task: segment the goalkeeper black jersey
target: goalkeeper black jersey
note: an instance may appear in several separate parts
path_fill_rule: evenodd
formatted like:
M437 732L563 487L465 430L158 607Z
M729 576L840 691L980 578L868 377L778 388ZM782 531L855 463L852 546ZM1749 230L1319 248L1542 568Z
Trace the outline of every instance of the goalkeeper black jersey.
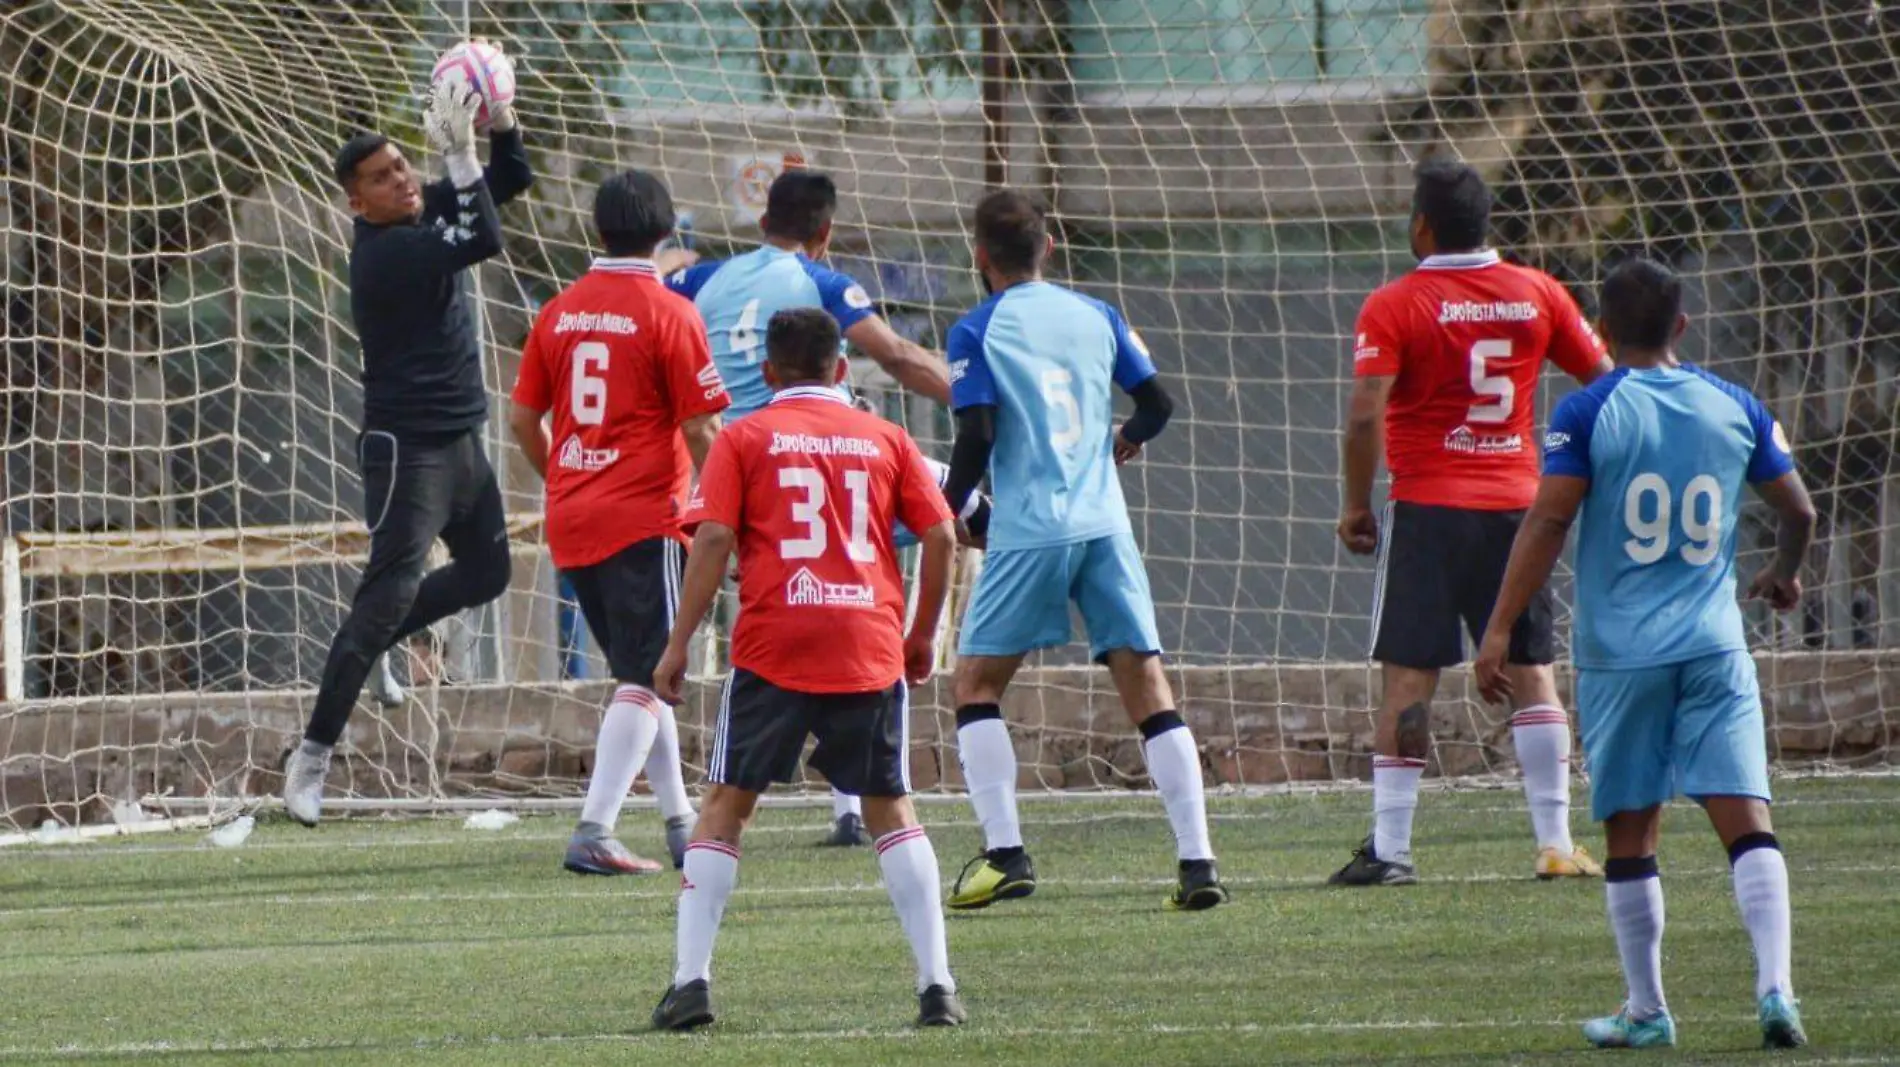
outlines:
M488 411L480 349L465 270L502 251L502 232L497 208L530 187L532 174L518 129L491 137L491 157L481 182L459 190L446 178L422 187L423 210L416 222L377 226L357 217L350 259L351 308L362 351L363 429L410 436L452 433L480 425Z

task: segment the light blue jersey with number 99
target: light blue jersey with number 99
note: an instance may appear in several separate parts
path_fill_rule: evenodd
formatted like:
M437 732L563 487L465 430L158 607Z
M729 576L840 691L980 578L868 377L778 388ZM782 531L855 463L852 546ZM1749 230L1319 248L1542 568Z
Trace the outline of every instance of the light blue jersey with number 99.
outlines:
M713 358L733 402L725 417L735 421L767 405L773 392L763 378L766 328L775 312L789 308L820 307L832 315L843 332L876 313L869 295L855 280L796 253L768 245L727 260L700 264L668 276L667 287L693 301L706 325Z
M1769 411L1746 390L1689 365L1665 368L1619 369L1564 399L1553 413L1545 443L1545 474L1587 478L1590 482L1578 525L1573 659L1580 668L1628 670L1683 662L1715 653L1747 649L1735 577L1736 525L1746 484L1773 481L1794 469L1787 441Z

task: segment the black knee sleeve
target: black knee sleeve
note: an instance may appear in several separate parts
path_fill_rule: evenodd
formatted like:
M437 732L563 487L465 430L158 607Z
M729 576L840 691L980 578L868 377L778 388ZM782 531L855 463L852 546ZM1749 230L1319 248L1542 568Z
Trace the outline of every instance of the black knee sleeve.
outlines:
M964 704L955 711L956 724L959 729L970 724L986 720L1002 720L1000 705L993 703Z
M1164 710L1151 715L1138 724L1138 729L1145 741L1151 740L1173 729L1185 728L1186 724L1176 710Z
M1650 855L1636 858L1609 858L1604 862L1605 880L1611 883L1639 881L1660 876L1656 856Z
M1772 832L1751 832L1738 837L1728 847L1729 862L1733 865L1743 856L1749 852L1759 849L1767 849L1780 850L1778 840Z

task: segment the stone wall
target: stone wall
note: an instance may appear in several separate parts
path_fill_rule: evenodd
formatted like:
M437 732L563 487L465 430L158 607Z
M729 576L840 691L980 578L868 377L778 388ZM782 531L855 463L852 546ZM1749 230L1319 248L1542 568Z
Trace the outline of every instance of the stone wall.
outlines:
M31 827L46 818L104 820L114 799L167 793L183 797L275 794L282 760L302 729L308 693L163 696L17 707L0 714L0 806L15 826ZM331 782L360 796L417 798L494 795L577 795L585 782L604 683L567 688L473 687L425 691L398 710L359 708ZM1364 779L1367 775L1376 674L1364 665L1320 664L1226 668L1180 668L1172 672L1182 708L1197 733L1210 787ZM1763 654L1759 658L1772 755L1786 766L1827 762L1856 767L1886 765L1900 728L1900 653ZM1099 669L1047 668L1026 671L1006 703L1027 789L1147 787L1138 745ZM1511 754L1505 715L1468 700L1468 677L1449 673L1439 702L1435 774L1470 775L1509 769ZM916 695L911 738L911 771L918 790L960 789L952 718L941 679ZM686 760L699 767L718 698L716 688L696 684L680 715ZM79 754L71 758L38 758L35 753Z

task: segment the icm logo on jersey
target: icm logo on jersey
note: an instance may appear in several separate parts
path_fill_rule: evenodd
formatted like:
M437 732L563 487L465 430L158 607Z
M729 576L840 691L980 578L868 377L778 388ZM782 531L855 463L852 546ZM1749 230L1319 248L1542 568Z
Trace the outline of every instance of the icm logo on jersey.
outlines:
M1547 433L1544 439L1544 447L1546 452L1556 452L1566 447L1571 439L1570 435L1561 431L1552 430Z
M800 568L787 583L786 601L789 606L822 606L867 608L876 607L875 592L871 585L823 582L807 568Z
M1467 426L1460 426L1449 433L1444 442L1444 450L1459 454L1507 454L1522 451L1523 447L1522 437L1516 434L1502 435L1476 434Z
M583 445L578 435L571 435L563 442L558 455L558 464L562 469L591 472L602 470L612 465L619 459L620 453L618 449L589 449Z
M696 374L697 382L704 389L703 399L712 399L726 390L716 365L709 363Z

